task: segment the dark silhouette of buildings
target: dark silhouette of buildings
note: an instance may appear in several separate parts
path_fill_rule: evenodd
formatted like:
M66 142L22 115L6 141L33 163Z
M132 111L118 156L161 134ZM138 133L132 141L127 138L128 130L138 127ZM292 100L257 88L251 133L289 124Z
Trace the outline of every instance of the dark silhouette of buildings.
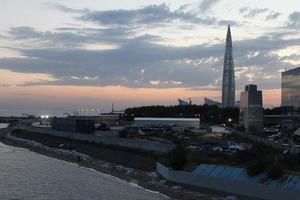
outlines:
M54 130L70 132L76 132L80 133L93 134L95 130L95 121L93 120L85 119L74 116L75 117L72 116L64 118L54 117L52 120L52 129Z

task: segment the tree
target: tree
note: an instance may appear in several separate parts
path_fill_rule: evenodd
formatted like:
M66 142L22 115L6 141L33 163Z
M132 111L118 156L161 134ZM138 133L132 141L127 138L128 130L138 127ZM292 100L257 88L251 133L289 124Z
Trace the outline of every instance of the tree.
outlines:
M252 161L247 167L247 174L250 176L256 176L266 171L266 170L268 166L268 165L265 161L261 160L254 160L256 161Z
M271 179L273 180L281 178L284 174L284 170L283 169L280 165L276 164L274 165L273 165L271 169L268 172L267 176Z
M185 165L187 161L187 159L185 147L183 144L177 144L175 149L171 152L170 157L170 164L173 169L178 170L182 170Z

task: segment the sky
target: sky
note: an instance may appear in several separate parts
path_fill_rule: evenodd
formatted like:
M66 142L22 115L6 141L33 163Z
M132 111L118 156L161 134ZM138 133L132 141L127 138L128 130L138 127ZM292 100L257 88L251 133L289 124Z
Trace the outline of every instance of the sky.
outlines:
M2 0L0 10L0 116L9 112L20 113L40 113L45 112L60 113L85 109L108 112L113 101L117 109L143 105L175 105L178 98L192 98L194 104L202 104L204 96L220 101L224 51L227 25L231 24L236 81L236 100L246 84L257 84L259 89L263 90L264 107L280 106L281 71L298 67L300 63L300 2L293 0L162 0L112 0L108 1L92 0Z

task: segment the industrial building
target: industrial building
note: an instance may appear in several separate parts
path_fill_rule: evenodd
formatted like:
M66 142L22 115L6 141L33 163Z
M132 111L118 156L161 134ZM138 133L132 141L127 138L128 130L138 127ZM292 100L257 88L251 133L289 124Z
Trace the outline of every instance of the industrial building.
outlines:
M245 91L241 92L240 103L240 125L243 125L247 131L253 131L262 132L263 130L263 116L262 95L262 91L258 91L256 85L250 85L252 84L245 86Z
M134 119L134 121L135 125L140 127L153 126L174 126L186 128L191 128L198 129L200 126L200 119L198 118L150 118L142 117L138 117Z
M75 116L72 116L64 118L54 117L52 120L52 129L54 130L70 132L76 132L80 133L93 134L95 130L95 122L94 120L86 119L79 118Z
M293 69L283 72L282 71L281 82L281 106L285 107L289 107L300 108L300 67Z
M77 119L92 120L96 123L94 124L105 124L110 127L111 126L117 126L121 125L123 121L121 119L121 114L115 113L102 113L102 114L95 116L76 116Z

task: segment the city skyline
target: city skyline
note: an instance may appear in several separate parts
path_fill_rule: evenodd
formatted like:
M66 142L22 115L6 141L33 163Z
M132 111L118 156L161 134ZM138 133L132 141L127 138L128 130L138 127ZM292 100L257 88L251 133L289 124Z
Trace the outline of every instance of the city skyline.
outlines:
M263 91L265 107L280 105L280 75L284 68L292 69L299 65L300 36L298 32L300 25L300 14L296 9L298 2L285 3L278 1L241 1L237 2L221 0L183 1L179 0L173 1L168 0L144 1L131 0L122 2L97 2L90 0L84 2L77 0L71 2L66 0L57 1L29 0L25 2L4 0L1 10L0 31L0 108L22 110L76 110L80 108L98 108L104 111L109 111L113 101L121 109L131 106L154 104L177 104L177 98L192 98L194 104L202 104L204 96L221 102L222 76L226 27L229 23L234 30L234 54L236 74L236 100L245 85L254 83Z

